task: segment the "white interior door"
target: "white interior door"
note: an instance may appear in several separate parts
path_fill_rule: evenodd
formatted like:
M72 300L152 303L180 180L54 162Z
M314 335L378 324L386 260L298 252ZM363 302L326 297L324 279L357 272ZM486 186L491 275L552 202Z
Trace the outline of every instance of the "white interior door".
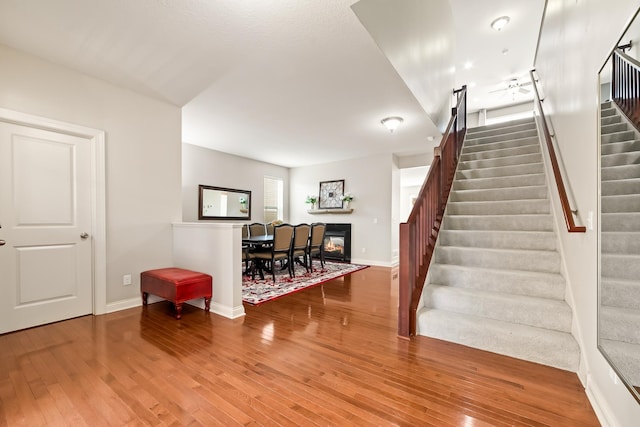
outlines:
M89 141L85 138L0 121L0 227L0 273L0 333L21 329L92 313L92 260L91 221L91 153Z

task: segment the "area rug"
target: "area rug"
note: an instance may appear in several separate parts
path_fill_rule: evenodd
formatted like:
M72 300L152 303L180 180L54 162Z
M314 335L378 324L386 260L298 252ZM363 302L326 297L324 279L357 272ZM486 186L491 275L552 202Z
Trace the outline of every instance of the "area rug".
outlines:
M314 263L315 271L308 273L301 267L296 267L296 277L290 278L287 269L281 271L277 269L275 283L270 273L265 273L265 279L261 279L256 276L256 279L252 281L251 276L243 276L243 285L242 290L243 302L253 305L257 305L307 288L321 284L336 278L344 276L368 267L365 265L326 262L323 269L317 268L318 263Z

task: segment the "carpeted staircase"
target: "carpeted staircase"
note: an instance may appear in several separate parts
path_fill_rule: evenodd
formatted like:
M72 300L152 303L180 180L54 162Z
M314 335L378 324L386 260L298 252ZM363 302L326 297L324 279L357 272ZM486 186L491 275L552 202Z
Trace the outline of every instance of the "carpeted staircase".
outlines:
M603 348L616 363L616 365L634 385L640 385L640 302L640 136L612 104L608 102L601 105L601 243L600 336Z
M565 281L560 273L561 261L543 166L540 145L534 120L526 119L503 124L470 129L467 134L435 251L423 293L423 306L418 313L418 330L420 334L576 372L580 358L579 347L571 332L573 312L565 300Z

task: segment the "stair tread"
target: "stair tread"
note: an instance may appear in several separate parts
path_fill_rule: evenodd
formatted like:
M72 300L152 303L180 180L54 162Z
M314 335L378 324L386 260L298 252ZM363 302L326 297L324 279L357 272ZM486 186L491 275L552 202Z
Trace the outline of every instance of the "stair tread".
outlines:
M456 330L450 330L445 334L425 331L425 335L447 340L493 352L519 358L575 372L579 363L579 347L574 337L569 333L529 326L469 315L434 309L424 309L419 313L421 330L423 322L427 329L436 316L444 324L456 324L464 326L467 333L463 335ZM536 342L536 347L530 346L530 342Z

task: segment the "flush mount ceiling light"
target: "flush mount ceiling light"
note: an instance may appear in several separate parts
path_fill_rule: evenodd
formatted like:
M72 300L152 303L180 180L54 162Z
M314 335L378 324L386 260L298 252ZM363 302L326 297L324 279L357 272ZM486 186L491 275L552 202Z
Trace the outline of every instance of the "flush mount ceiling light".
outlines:
M381 123L392 133L396 130L403 121L403 118L396 116L392 116L394 117L388 117L381 120Z
M496 31L500 31L509 23L510 19L508 16L502 16L498 18L497 18L491 22L490 26Z

